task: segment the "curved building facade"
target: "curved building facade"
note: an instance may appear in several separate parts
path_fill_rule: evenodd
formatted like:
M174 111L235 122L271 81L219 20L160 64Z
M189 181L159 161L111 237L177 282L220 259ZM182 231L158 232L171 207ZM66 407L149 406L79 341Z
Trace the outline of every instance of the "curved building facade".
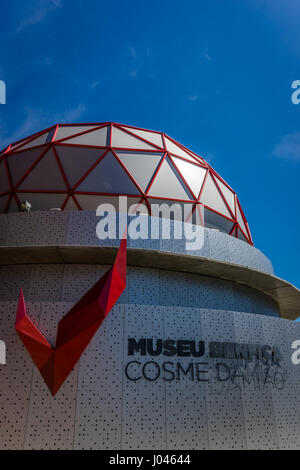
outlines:
M297 342L300 338L300 325L292 321L300 314L300 293L294 286L275 276L271 262L253 244L249 227L236 194L218 174L200 157L164 134L111 123L88 125L56 126L12 145L3 151L0 162L0 189L2 213L0 217L0 302L1 338L6 344L6 364L1 364L0 447L6 449L292 449L300 448L299 427L300 366L297 362ZM22 287L29 317L54 347L58 322L112 265L120 240L98 239L96 230L99 219L95 208L104 201L118 208L118 195L126 195L141 207L148 222L154 219L150 201L185 203L191 207L191 216L182 221L172 219L171 228L196 224L193 212L203 213L203 242L197 250L187 250L185 239L144 238L127 240L127 280L125 289L56 395L52 396L14 328L20 291ZM25 200L31 205L31 212L19 212ZM128 215L126 219L128 227L135 216Z

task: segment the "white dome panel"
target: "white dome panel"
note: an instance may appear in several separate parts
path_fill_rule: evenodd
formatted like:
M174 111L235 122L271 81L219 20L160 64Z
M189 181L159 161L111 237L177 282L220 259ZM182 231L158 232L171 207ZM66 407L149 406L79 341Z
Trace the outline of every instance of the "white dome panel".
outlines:
M68 197L66 205L64 206L64 210L78 210L78 208L72 196Z
M36 148L36 149L19 152L7 155L7 160L9 168L13 183L15 186L19 182L22 177L27 173L31 166L35 163L45 150L45 148Z
M43 190L41 191L50 190L65 191L68 189L63 177L62 173L57 162L53 149L51 147L41 159L34 167L18 187L18 191L25 190Z
M77 137L69 138L66 140L64 140L64 143L70 144L85 145L94 146L105 147L109 145L109 136L110 134L108 126L106 126L99 129L93 130L78 136Z
M176 166L183 177L193 192L196 198L198 198L201 187L207 170L200 166L198 166L180 159L181 158L172 157Z
M116 127L114 127L112 133L112 147L123 148L143 149L150 150L155 150L155 147L151 145L146 143L140 139L135 137L120 129Z
M216 178L216 179L221 191L222 191L224 198L225 196L226 201L229 206L231 210L233 215L235 214L235 197L233 192L218 178Z
M54 140L56 141L70 137L76 135L76 134L91 130L100 126L94 125L81 125L83 126L77 125L64 125L58 127Z
M160 133L150 132L152 131L141 130L124 126L121 128L126 129L136 135L140 137L141 137L149 142L154 144L159 147L163 149L164 148L162 138Z
M0 194L7 192L11 189L11 186L7 175L7 171L5 166L4 159L0 160Z
M63 168L67 176L70 186L73 187L92 166L99 160L106 150L100 149L86 148L84 149L80 147L63 145L57 145L55 148L58 156L61 162Z
M168 198L181 199L187 200L192 198L191 197L183 185L179 176L174 172L176 171L174 167L173 168L166 157L157 174L151 187L148 194L151 196Z
M240 227L245 234L247 234L247 230L241 213L239 207L239 205L238 202L236 206L237 210L237 219Z
M117 154L121 161L133 177L142 190L146 192L146 190L163 155L164 154L144 153L130 152L132 153L118 151Z
M7 194L6 201L1 200L0 211L5 212L19 210L13 194L20 193L36 194L34 207L47 208L60 205L63 210L94 209L100 204L101 200L117 204L119 195L126 195L129 200L135 199L138 204L141 200L147 210L153 201L166 202L170 205L182 201L191 205L188 216L194 208L198 212L199 205L204 216L204 225L223 231L235 237L246 238L248 243L253 244L249 230L240 206L236 209L237 196L229 186L210 166L203 158L163 133L110 122L104 123L56 125L46 130L21 140L5 154L9 169L8 175L0 159L0 194ZM9 183L11 174L13 186ZM58 195L58 201L52 200ZM191 221L197 218L192 215ZM31 148L34 144L40 146Z
M9 198L10 196L7 195L5 196L0 197L0 211L3 212L4 212L5 209Z
M166 147L169 153L179 156L180 156L194 163L196 161L191 155L186 152L180 147L172 141L166 136L165 135Z
M22 150L33 147L40 146L45 144L50 143L54 133L54 129L50 130L51 131L46 132L31 140L31 138L27 143L20 145L22 146L18 147L18 150Z
M109 152L86 177L76 189L76 192L88 192L105 193L128 194L139 194L139 191L128 175L111 152Z
M208 172L206 180L204 184L204 187L201 194L200 201L207 206L212 209L228 217L232 217L223 200L209 172Z

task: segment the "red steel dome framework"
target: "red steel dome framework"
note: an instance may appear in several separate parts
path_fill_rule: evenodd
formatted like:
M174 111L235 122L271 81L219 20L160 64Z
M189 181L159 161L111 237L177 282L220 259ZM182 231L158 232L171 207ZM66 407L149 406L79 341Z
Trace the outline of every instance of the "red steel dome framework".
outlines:
M151 202L161 202L185 204L191 204L191 214L200 207L204 208L206 226L218 229L247 242L253 244L248 224L236 194L224 180L203 158L163 133L110 122L87 124L58 124L12 144L0 152L0 212L18 211L22 200L28 200L32 205L32 210L46 210L54 207L63 210L93 210L102 202L114 201L119 195L126 195L130 201L144 204L151 216Z

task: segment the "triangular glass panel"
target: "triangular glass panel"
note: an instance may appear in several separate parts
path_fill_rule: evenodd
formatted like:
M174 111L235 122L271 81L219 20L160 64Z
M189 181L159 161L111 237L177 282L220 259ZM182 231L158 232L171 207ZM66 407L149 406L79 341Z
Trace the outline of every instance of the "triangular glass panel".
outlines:
M105 147L109 145L109 133L110 127L106 126L99 129L71 138L64 140L64 143L69 144L86 145L102 147Z
M25 190L66 190L67 188L63 177L55 156L53 149L51 148L42 158L18 187L18 191Z
M218 214L206 208L204 208L204 226L209 228L216 229L225 233L229 234L231 231L233 227L233 222Z
M59 126L59 127L55 135L55 141L67 138L75 135L79 133L91 130L100 126L94 125L86 125L88 126L82 125L83 126L77 125L70 125L66 126Z
M127 129L130 132L146 140L150 143L152 143L161 148L163 148L163 146L162 137L160 133L153 132L145 130L138 129L132 128L126 126L122 126L123 129Z
M8 195L0 197L0 213L4 213L5 207L6 209L7 202L10 196Z
M247 230L242 216L240 211L238 203L237 202L236 208L237 206L237 220L240 227L245 234L247 234Z
M216 179L221 191L222 191L223 195L227 202L234 216L235 214L235 205L234 194L220 179L216 177Z
M77 183L92 166L103 154L106 151L102 149L85 148L72 146L62 145L57 144L55 148L60 160L70 185L72 187Z
M8 211L9 212L19 212L19 210L20 210L18 205L14 197L12 197L9 204Z
M115 208L117 212L118 203L117 205L117 199L112 201L113 197L107 197L106 195L106 199L101 195L88 195L76 194L75 192L75 196L79 204L83 211L84 210L95 211L99 205L104 204L112 204Z
M37 160L42 154L46 150L43 148L35 148L37 149L23 151L7 155L7 160L12 180L15 186Z
M167 137L165 135L166 146L169 153L174 154L178 156L180 156L194 163L196 160L190 155L172 141Z
M26 144L31 138L32 137L27 137L29 138L22 139L21 141L17 142L16 143L11 145L9 150L10 152L15 150L16 148L21 146L22 145Z
M117 155L141 189L145 191L160 161L163 155L163 154L152 153L130 152L126 152L118 151Z
M120 206L120 201L118 196L114 196L108 195L110 196L100 195L87 195L74 193L77 200L83 210L96 210L100 204L109 204L113 206L116 212L124 212L127 214L131 205L137 206L141 198L131 197L127 197L127 206L123 200ZM125 207L122 205L125 204Z
M137 188L120 164L111 152L109 152L86 177L76 189L76 191L81 192L113 193L120 194L140 194Z
M150 205L152 217L168 218L183 222L187 219L189 215L192 210L194 204L190 201L183 201L160 199L152 197L148 197L148 202ZM162 209L161 205L166 205L175 210L170 211L165 213Z
M238 238L243 241L249 243L249 241L243 234L239 228L238 231Z
M146 143L138 138L136 138L124 131L123 131L117 127L114 126L112 130L112 145L113 147L124 148L141 149L152 150L156 150L154 149L156 148L151 145Z
M181 180L174 167L169 162L167 157L162 164L155 178L153 183L150 188L149 195L157 198L164 197L171 199L177 199L190 200L191 198L188 191Z
M51 142L54 132L55 129L51 129L51 130L46 132L31 140L27 143L21 145L21 147L17 149L20 150L25 150L23 149L34 147L43 145L48 143Z
M18 197L20 201L28 201L32 206L30 211L41 210L47 210L52 209L61 208L66 198L66 194L44 193L21 193L17 192Z
M207 163L204 158L198 155L194 152L190 150L189 149L189 154L190 152L191 156L195 158L197 162L201 162L199 163L203 164L207 165Z
M67 201L66 206L65 204L64 210L78 210L78 208L72 196L70 196Z
M207 176L202 193L200 199L201 202L210 208L215 210L220 213L228 217L232 217L215 184L209 172L208 172Z
M0 194L8 192L11 189L10 185L9 180L6 169L4 159L3 159L1 160L0 161Z
M207 170L200 166L195 164L189 163L179 158L173 157L174 162L178 169L181 174L186 181L190 188L193 192L196 198L198 198L201 187Z

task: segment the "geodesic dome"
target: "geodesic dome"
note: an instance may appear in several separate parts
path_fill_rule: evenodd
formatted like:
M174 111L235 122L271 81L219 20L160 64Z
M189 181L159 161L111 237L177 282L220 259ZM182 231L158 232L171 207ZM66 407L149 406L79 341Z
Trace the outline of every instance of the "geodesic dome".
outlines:
M0 153L0 212L11 212L19 210L21 201L27 200L32 206L32 210L45 210L53 208L64 210L95 210L101 202L116 203L118 195L126 195L131 203L143 203L151 215L151 203L169 203L190 204L191 214L202 206L204 210L204 224L208 227L218 229L252 244L250 230L235 192L229 186L204 159L163 133L115 123L100 123L96 124L59 124L12 144Z

